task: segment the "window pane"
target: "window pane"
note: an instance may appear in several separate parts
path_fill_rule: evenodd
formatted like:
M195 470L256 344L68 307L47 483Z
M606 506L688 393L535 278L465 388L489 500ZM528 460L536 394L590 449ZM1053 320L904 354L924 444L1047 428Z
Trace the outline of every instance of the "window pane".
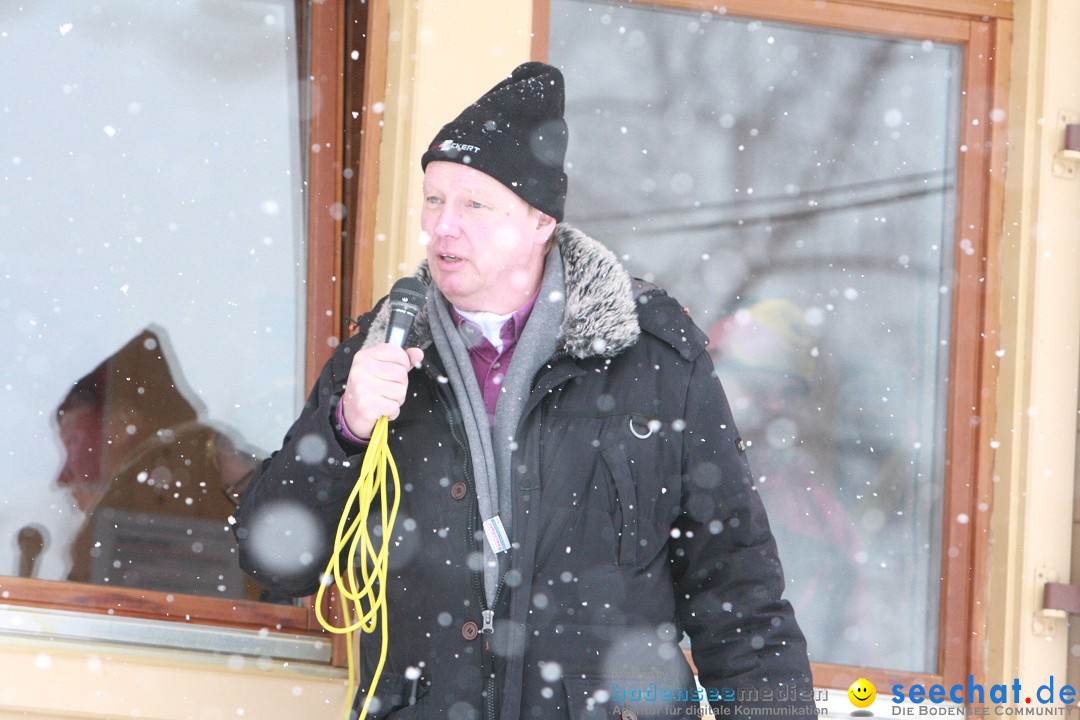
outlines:
M567 73L570 179L567 217L607 243L637 274L666 288L683 302L711 339L711 351L732 403L779 544L791 598L816 661L922 671L936 669L945 400L949 348L951 260L960 49L952 46L738 19L715 14L552 0L550 60Z
M102 0L94 4L34 3L4 8L0 49L0 107L0 361L4 412L0 414L0 535L0 573L226 597L255 597L258 593L239 572L227 521L233 505L225 491L243 481L256 455L276 446L297 410L302 364L305 256L301 186L303 180L296 13L292 0L191 0L149 5L141 0Z

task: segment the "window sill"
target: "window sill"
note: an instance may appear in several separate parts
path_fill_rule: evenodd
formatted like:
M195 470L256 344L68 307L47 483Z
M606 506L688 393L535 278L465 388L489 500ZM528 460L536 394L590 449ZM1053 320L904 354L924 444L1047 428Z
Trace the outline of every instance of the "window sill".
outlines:
M176 651L222 659L231 667L245 667L254 660L256 667L266 670L284 660L287 668L290 662L314 664L328 669L331 656L331 641L323 638L285 633L177 623L167 621L5 605L0 605L0 637L13 640L42 641L55 648L58 642L85 647L87 643L136 648L148 652L167 651L170 659L176 661Z

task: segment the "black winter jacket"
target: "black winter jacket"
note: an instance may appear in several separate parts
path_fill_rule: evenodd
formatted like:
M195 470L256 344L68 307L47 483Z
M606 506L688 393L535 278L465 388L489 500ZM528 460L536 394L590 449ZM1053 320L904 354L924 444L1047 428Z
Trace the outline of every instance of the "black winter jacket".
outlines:
M520 422L511 467L516 470L509 561L490 614L484 596L480 558L482 535L468 448L458 409L422 311L408 344L426 348L422 367L411 372L407 399L390 429L390 445L403 485L391 549L388 594L390 652L379 686L377 718L586 718L685 714L700 695L678 642L686 631L703 690L720 718L756 705L772 715L804 716L815 712L805 643L789 604L780 598L784 585L776 547L721 386L705 349L706 339L677 302L653 286L630 279L609 250L563 224L557 230L566 278L566 317L557 353L539 370ZM358 334L337 347L280 450L264 463L241 501L236 529L244 569L273 591L294 597L314 593L329 555L329 542L357 474L363 451L337 435L333 421L354 352L385 337L387 307L362 317ZM298 531L279 510L292 502L313 515L321 541L314 553L291 541ZM378 657L378 636L362 636L360 690L366 688Z

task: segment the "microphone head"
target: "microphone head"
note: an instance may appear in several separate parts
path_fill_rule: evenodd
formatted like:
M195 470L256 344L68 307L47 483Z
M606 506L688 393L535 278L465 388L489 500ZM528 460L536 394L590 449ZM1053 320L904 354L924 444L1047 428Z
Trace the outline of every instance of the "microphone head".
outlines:
M406 277L395 282L389 295L390 313L386 342L404 347L413 321L423 306L426 300L426 287L422 282L413 277Z
M400 310L415 315L424 306L426 299L426 287L421 281L414 277L407 277L396 280L389 294L389 301L392 309Z

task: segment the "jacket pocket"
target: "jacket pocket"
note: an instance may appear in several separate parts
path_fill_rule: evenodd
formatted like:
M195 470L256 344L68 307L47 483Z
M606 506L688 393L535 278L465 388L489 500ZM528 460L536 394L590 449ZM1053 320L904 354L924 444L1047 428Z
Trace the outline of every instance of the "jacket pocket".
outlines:
M430 683L424 676L411 680L402 675L383 672L377 685L366 716L370 720L382 720L386 718L393 720L419 719L424 717L422 700L427 693ZM367 685L360 685L354 699L350 718L358 718L366 696Z
M608 683L602 676L564 676L562 680L566 695L567 709L567 716L572 720L596 720L614 718L620 718L621 714L608 700L610 692L606 690ZM602 690L601 697L597 697L597 690Z
M608 447L602 451L602 456L615 485L617 496L616 526L619 531L618 544L618 565L633 565L637 564L639 532L637 491L629 461L623 448L617 445Z
M596 675L564 675L562 680L566 695L568 717L572 720L594 720L600 718L620 720L642 720L653 717L697 717L702 709L700 690L696 689L692 682L689 686L664 678L643 677L619 679Z

